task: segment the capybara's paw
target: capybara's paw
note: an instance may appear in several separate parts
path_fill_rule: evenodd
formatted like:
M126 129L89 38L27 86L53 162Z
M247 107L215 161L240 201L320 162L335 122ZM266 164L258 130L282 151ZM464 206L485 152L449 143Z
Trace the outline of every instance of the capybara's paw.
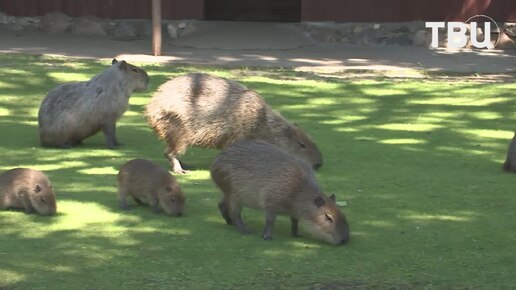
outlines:
M187 174L191 171L187 170L180 168L182 169L177 169L177 170L175 169L171 171L175 174L181 175L186 174Z
M262 239L265 240L272 240L272 235L268 234L269 233L265 233L262 235Z

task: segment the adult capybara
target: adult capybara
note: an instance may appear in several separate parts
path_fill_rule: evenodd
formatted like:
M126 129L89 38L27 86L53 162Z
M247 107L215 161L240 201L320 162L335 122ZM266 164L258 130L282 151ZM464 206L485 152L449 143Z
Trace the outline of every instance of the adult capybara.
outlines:
M515 132L514 136L509 146L507 154L506 159L503 165L503 169L508 172L516 172L516 132Z
M146 72L142 69L123 61L118 62L115 58L111 66L88 81L68 83L61 85L50 91L41 104L38 117L39 124L40 144L45 147L57 147L68 148L79 144L86 138L93 135L102 130L105 136L107 147L113 149L120 145L116 137L116 122L127 110L130 95L135 91L142 91L146 89L149 82L149 78Z
M54 215L56 212L56 200L55 195L52 189L52 184L45 174L37 170L26 168L15 168L0 174L0 209L24 209L27 214L36 212L43 215Z
M272 110L258 94L234 81L206 74L196 73L174 78L162 85L146 107L146 115L149 123L160 138L164 139L167 144L165 155L169 160L172 170L176 173L185 173L176 155L184 153L189 146L197 146L222 149L234 142L246 139L261 139L280 147L288 152L306 160L315 168L319 168L323 163L322 155L312 139L295 125L290 123L278 113Z
M218 206L227 224L234 224L241 233L250 233L249 229L245 226L241 218L242 207L249 207L265 211L266 223L262 238L267 240L272 238L272 230L277 213L291 216L291 231L294 236L298 236L298 225L299 221L316 237L333 244L342 244L348 242L350 236L348 223L344 215L336 206L334 194L329 197L323 194L316 180L313 169L306 161L296 157L277 147L261 140L245 140L233 144L224 149L214 161L211 167L211 177L224 195Z
M121 209L126 210L130 209L126 202L126 198L130 196L139 204L144 204L144 200L149 205L154 213L158 213L163 209L167 214L181 216L183 213L185 199L180 187L177 183L176 180L167 170L148 160L142 159L133 159L124 164L121 168L117 176L118 182L118 188L119 204Z

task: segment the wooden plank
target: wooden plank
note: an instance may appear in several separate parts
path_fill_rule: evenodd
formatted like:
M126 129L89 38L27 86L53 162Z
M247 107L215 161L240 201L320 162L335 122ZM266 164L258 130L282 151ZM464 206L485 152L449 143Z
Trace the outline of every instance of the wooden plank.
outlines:
M161 0L152 0L152 24L153 28L152 41L152 47L153 55L156 56L160 56L162 52L162 43L161 20Z

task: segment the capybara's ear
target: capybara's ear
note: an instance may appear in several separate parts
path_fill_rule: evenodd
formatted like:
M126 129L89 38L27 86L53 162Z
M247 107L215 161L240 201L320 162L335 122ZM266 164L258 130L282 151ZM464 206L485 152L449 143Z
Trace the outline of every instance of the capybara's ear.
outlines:
M329 197L334 203L336 200L336 198L335 194L331 194Z
M318 196L314 201L314 203L318 208L322 206L325 203L323 198L320 196Z
M124 60L120 62L119 67L121 70L127 70L127 64Z
M172 188L169 186L168 186L165 188L168 193L171 193L172 192Z
M112 61L112 65L118 63L118 62L115 57Z
M40 185L36 185L35 190L36 193L38 193L42 190L41 189Z

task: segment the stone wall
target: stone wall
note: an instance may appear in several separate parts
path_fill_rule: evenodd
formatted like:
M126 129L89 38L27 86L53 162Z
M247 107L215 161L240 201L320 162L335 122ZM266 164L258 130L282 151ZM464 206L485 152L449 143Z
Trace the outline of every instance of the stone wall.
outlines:
M404 46L412 45L417 46L429 47L431 40L430 29L425 29L425 22L380 23L345 23L323 22L307 22L291 24L304 32L315 41L321 43L328 43L337 42L354 45L377 46L393 45ZM150 38L152 34L152 25L150 20L118 20L102 19L94 16L70 17L60 12L53 12L41 17L14 17L0 11L0 30L5 30L17 33L21 33L29 31L43 31L50 34L63 34L68 33L76 35L103 36L121 40L129 40L139 38ZM162 29L164 36L174 39L196 32L196 20L183 20L181 21L163 21ZM500 23L500 40L496 48L503 49L516 49L516 23ZM439 43L440 47L446 47L446 39L442 38ZM477 30L477 39L483 39L482 30ZM493 34L491 39L498 39L499 34ZM444 30L440 35L445 35Z
M316 41L322 43L340 42L354 45L377 46L391 45L406 46L410 45L426 47L430 47L431 39L431 30L426 28L424 22L418 22L382 23L345 23L323 22L307 22L299 24L301 29ZM512 49L516 48L516 23L500 23L500 34L494 33L490 36L493 41L500 38L496 48L501 49ZM446 47L447 41L445 38L446 32L440 29L439 47ZM478 40L483 40L484 38L482 30L476 30ZM471 43L468 43L468 47L471 47Z
M88 36L105 36L123 40L129 40L139 38L150 38L152 35L152 25L151 20L117 20L103 19L93 16L70 17L60 12L53 12L41 17L16 17L8 15L0 11L0 30L9 31L19 33L35 31L42 31L51 34L70 34ZM172 38L177 38L194 32L196 28L196 20L184 20L180 21L163 21L162 32Z

